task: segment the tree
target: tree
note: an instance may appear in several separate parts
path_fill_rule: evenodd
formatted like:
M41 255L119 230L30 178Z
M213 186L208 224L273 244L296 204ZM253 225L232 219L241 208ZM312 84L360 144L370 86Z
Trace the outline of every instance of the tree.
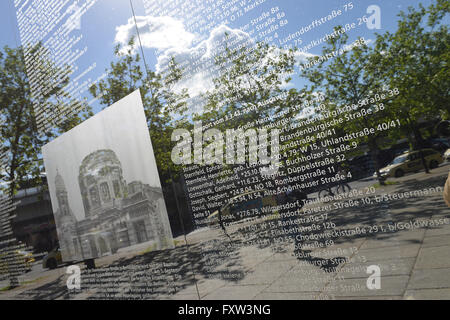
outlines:
M413 138L411 142L412 146L418 149L424 147L424 140L420 128L420 122L430 119L450 119L450 71L449 67L450 57L450 36L447 24L442 21L446 14L450 12L450 4L446 1L438 0L425 9L420 3L418 9L409 7L407 12L400 12L397 30L393 33L389 32L377 36L375 47L378 63L383 66L381 76L390 87L399 89L399 93L389 105L398 115L404 125L404 131L410 137L411 132Z
M371 112L371 116L360 116L346 122L334 129L341 135L357 131L362 129L375 127L387 117L384 106L392 97L384 88L379 68L374 57L374 51L366 43L364 39L359 38L352 44L348 44L348 35L344 33L338 34L341 27L337 26L335 30L338 35L330 38L327 42L328 46L323 49L322 56L309 58L308 64L304 64L301 75L309 80L312 84L309 89L310 94L317 92L324 96L327 103L323 103L324 108L317 110L319 114L336 111L351 106L343 113L355 113L363 109ZM379 139L386 133L378 132L354 140L359 144L367 143L376 171L379 182L383 185L384 181L379 171L378 155L380 150ZM364 103L365 100L375 96L375 94L386 94L385 98L375 103Z
M296 117L301 110L296 107L301 103L302 94L294 88L289 88L296 62L294 50L285 50L263 42L259 42L249 45L241 45L227 33L225 33L225 51L215 56L215 63L218 68L218 73L213 80L214 87L203 94L205 104L201 114L195 114L193 120L202 122L205 127L212 123L215 129L220 129L223 133L227 130L239 130L239 128L248 128L241 131L260 129L267 129L268 133L276 128L280 132L289 131L290 124L296 122ZM250 162L250 153L254 156L256 151L249 143L245 156ZM271 147L271 157L275 149ZM229 42L235 43L230 47Z
M53 137L70 129L92 114L86 103L77 101L64 92L63 87L68 81L66 65L63 70L55 68L54 64L43 55L39 55L33 67L38 68L49 77L42 82L42 87L36 89L43 94L33 98L30 82L27 76L23 47L13 49L6 46L0 54L0 145L2 157L2 167L0 173L0 180L2 184L1 192L7 195L1 197L2 201L1 208L3 213L12 212L13 207L12 200L18 189L44 185L42 178L43 165L41 147ZM44 105L56 112L65 106L61 104L64 97L75 105L82 103L81 113L68 116L49 132L43 133L38 130L36 123L35 105ZM6 249L8 261L7 268L10 280L10 288L18 285L18 279L20 262L13 262L18 260L16 250L20 247L13 235L10 224L8 228L9 232L0 236L2 241L6 241L9 245ZM39 43L29 50L31 54L38 52L42 53L46 49ZM3 216L3 221L9 224L12 216ZM64 75L62 79L55 79L51 77L56 74Z
M224 54L216 56L216 64L220 67L218 76L214 80L214 88L208 92L205 92L204 97L207 101L203 114L195 116L195 120L204 120L211 122L222 119L226 120L219 127L229 128L234 127L269 116L275 115L300 101L300 95L296 89L287 90L287 85L291 81L290 74L294 72L295 58L293 50L285 50L260 42L255 44L252 49L247 46L237 49L226 46ZM293 108L285 116L292 119L296 113ZM253 110L247 113L248 108Z
M24 57L24 51L22 47L13 49L6 46L0 56L0 117L3 122L0 131L1 152L8 156L6 167L0 174L0 180L6 182L9 195L13 196L18 189L34 186L42 185L41 174L43 170L41 147L52 138L74 127L92 114L90 107L83 102L78 102L63 91L64 85L68 83L69 79L66 72L59 72L67 76L56 84L51 81L51 74L57 74L58 70L50 60L42 58L35 62L35 68L39 68L47 73L50 80L42 82L43 87L38 89L45 93L37 100L33 97L28 78ZM45 133L39 132L36 123L35 104L46 105L55 110L61 108L63 98L70 100L75 104L82 103L81 113L68 116L52 130ZM31 48L31 53L44 50L41 44Z
M25 66L23 58L23 52L21 48L13 49L5 46L4 51L0 56L0 74L1 92L0 96L1 116L4 122L1 128L2 151L8 154L7 166L2 173L1 180L9 183L9 193L12 197L20 184L28 180L29 175L37 177L40 172L37 149L45 143L45 140L38 136L35 124L33 105L31 97L29 84L27 80Z

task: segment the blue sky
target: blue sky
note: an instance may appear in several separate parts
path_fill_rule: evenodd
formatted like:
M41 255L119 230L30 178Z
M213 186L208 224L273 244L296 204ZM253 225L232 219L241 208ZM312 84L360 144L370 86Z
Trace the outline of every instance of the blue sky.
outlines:
M82 33L84 37L79 47L88 46L88 51L77 63L79 67L79 72L73 74L74 78L95 61L97 67L85 77L94 79L101 75L113 59L113 48L116 43L124 40L129 33L134 32L134 26L131 22L131 9L128 0L99 0L83 17L81 21L81 31L75 30L74 32ZM157 34L149 32L149 28L145 22L147 18L142 0L133 0L138 21L143 23L141 29L145 50L145 57L150 68L154 69L164 61L164 56L174 52L182 59L192 52L203 43L212 38L211 33L185 28L187 20L180 16L175 16L176 20L163 22L154 18L151 22L160 23L167 28L168 32L172 32L171 37L160 40ZM358 21L363 15L367 15L366 10L369 5L377 4L381 10L381 30L369 30L364 24L348 32L351 42L359 36L369 39L375 39L374 32L384 33L386 30L395 31L398 19L396 16L400 10L405 10L409 6L417 7L419 2L414 0L385 0L381 1L373 0L352 1L353 9L346 12L329 23L317 27L301 36L302 42L301 46L332 31L332 27ZM344 11L344 5L351 1L336 1L284 0L280 1L272 0L267 0L245 15L241 20L237 19L227 26L233 30L237 29L249 21L259 16L264 12L278 6L280 12L283 11L288 22L286 26L277 30L279 37L283 38L296 31L303 26L309 25L313 19L328 15L331 11L340 9ZM2 32L0 40L0 46L8 45L15 47L20 40L18 33L15 13L12 0L2 0L0 4L0 21ZM191 81L182 84L195 91L195 87L203 88L204 84L200 76ZM311 54L321 54L321 44L307 52ZM295 78L294 86L303 86L303 81ZM430 0L419 1L426 6L430 5ZM161 54L158 59L155 53L155 49L160 49ZM99 106L94 104L95 111L100 111ZM89 100L93 98L87 94Z
M0 38L0 45L2 48L6 45L13 47L17 46L17 42L20 44L19 36L17 30L17 23L15 13L13 6L12 0L0 1L0 27L2 31Z

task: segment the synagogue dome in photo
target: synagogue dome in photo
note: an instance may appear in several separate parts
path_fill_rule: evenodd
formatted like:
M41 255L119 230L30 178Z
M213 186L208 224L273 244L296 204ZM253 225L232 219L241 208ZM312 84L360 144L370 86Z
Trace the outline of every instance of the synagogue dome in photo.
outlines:
M122 165L114 151L107 149L103 149L91 153L83 159L79 169L79 184L83 202L86 217L91 216L97 213L98 209L110 207L114 206L117 200L126 197L127 190L126 183L123 177Z

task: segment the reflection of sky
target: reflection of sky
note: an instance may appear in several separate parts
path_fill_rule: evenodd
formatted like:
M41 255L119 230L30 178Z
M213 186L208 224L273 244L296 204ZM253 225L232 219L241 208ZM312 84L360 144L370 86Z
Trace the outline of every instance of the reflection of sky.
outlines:
M195 63L199 60L203 62L199 65L207 64L207 59L212 47L217 47L214 40L222 40L217 31L223 27L204 32L188 29L189 21L180 15L173 16L183 22L184 27L177 30L173 21L167 19L159 21L159 28L152 27L156 30L164 30L168 40L165 42L161 41L161 36L157 31L151 32L144 22L145 10L141 6L136 12L138 19L138 26L142 26L140 30L143 45L146 49L146 57L154 58L154 53L157 49L159 53L155 68L160 69L173 54L179 64L184 62ZM289 22L286 27L279 28L277 32L280 40L299 30L303 26L307 26L315 19L319 19L331 13L331 11L340 9L344 12L344 5L350 1L340 1L326 2L328 5L317 5L317 2L309 1L288 0L282 1L268 0L229 24L227 31L237 35L239 28L273 8L279 7L279 12L284 12ZM382 30L369 30L364 24L348 32L349 38L349 43L355 41L359 35L369 40L375 38L374 31L382 33L387 30L395 30L397 22L396 13L410 5L417 5L419 1L379 1L375 2L381 7L382 25ZM368 6L374 4L373 0L353 1L353 9L322 25L302 35L302 46L306 45L327 33L331 33L334 26L358 21L357 18L368 15L366 11ZM185 87L189 88L191 96L203 91L212 85L208 78L208 70L203 69L204 73L199 72L180 84L178 89ZM120 26L116 40L126 39L123 31L127 28L134 32L134 25L129 24ZM306 84L306 80L294 76L291 86L302 87ZM310 49L307 54L320 54L323 45L319 45ZM171 39L177 38L182 33L184 41L177 41L175 45L170 46ZM158 24L154 17L146 16L153 24ZM297 55L299 63L305 59L305 55ZM422 2L426 5L431 2L427 0ZM276 39L272 44L279 45ZM247 5L255 1L248 0ZM204 13L203 18L208 14Z
M99 0L81 19L81 30L78 30L78 20L70 20L74 29L71 35L83 34L83 41L76 47L83 48L86 44L89 50L77 63L79 69L73 74L73 78L79 75L95 61L97 67L85 77L80 79L79 83L88 78L94 79L101 75L113 59L113 48L118 41L126 41L127 36L130 32L135 33L134 20L130 20L131 16L131 9L128 1L108 0ZM184 17L176 16L172 19L146 16L142 0L133 0L138 23L145 48L145 59L152 69L156 69L158 62L154 51L159 50L160 64L168 54L178 54L180 58L189 53L197 53L201 58L206 54L204 48L208 39L213 39L210 32L199 32L199 30L188 30L187 26L188 22ZM348 1L333 1L323 5L315 1L286 0L282 1L267 0L261 5L228 25L232 29L236 29L245 24L251 19L258 17L265 11L278 6L280 11L284 11L289 22L287 26L277 30L280 39L311 23L313 19L328 15L334 9L342 8ZM404 10L410 5L416 6L420 2L411 0L383 1L361 0L363 1L353 1L354 9L349 12L338 17L331 22L318 27L302 36L303 45L322 36L326 32L331 32L334 25L355 22L357 18L366 14L366 8L375 3L380 6L382 18L382 30L369 30L363 26L349 32L350 41L355 40L357 36L362 36L367 39L374 39L374 31L382 33L387 30L395 31L397 19L396 15L400 10ZM1 45L7 44L13 47L16 43L14 34L20 42L18 31L12 28L17 25L12 1L0 1L0 21L3 32L0 41ZM208 83L203 81L205 77L200 74L195 74L192 81L187 81L182 84L189 87L192 94L202 91ZM294 77L293 84L299 88L303 85L305 81ZM311 49L308 53L319 54L321 50L321 44ZM419 1L427 7L431 0ZM89 101L93 98L86 91L85 96ZM74 4L70 1L64 10L68 9ZM96 113L101 109L98 105L94 105ZM153 32L151 32L147 22L151 22Z

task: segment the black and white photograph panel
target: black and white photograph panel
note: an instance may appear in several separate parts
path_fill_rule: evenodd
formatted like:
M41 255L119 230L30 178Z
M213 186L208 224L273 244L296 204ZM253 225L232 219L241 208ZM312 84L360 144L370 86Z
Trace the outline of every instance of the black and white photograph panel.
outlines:
M147 242L159 250L173 247L173 239L152 147L140 94L137 90L51 142L43 147L43 156L54 215L63 261L77 261L96 258L117 253L120 249Z

